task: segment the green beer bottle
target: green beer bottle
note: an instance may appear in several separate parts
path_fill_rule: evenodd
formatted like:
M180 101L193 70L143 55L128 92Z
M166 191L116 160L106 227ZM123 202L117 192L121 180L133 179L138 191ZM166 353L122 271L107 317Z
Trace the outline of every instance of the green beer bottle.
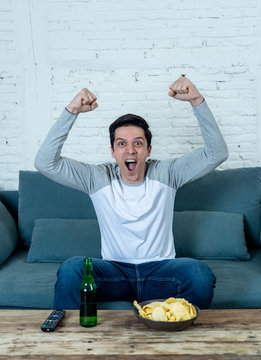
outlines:
M97 325L97 313L96 290L96 285L94 281L93 271L92 258L84 258L84 268L82 281L80 289L80 325L85 327L89 327Z

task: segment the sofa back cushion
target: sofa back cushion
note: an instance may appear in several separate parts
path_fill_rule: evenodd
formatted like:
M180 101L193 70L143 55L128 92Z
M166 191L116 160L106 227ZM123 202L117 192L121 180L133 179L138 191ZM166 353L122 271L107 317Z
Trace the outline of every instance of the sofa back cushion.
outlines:
M60 218L83 219L93 219L97 217L90 198L87 194L81 192L56 183L38 172L28 171L20 171L19 176L19 209L18 224L21 238L23 245L28 249L30 245L35 220L41 218Z
M225 171L216 170L201 178L184 186L178 190L175 203L175 211L189 211L193 210L227 212L244 214L245 224L245 234L248 245L260 246L260 232L261 210L261 167L254 168L243 168L224 170Z
M18 221L18 202L19 194L18 190L3 190L1 191L0 192L0 200L4 205L17 223Z
M2 202L0 202L0 264L1 264L6 260L16 247L18 241L18 237L17 226L14 219L9 212Z

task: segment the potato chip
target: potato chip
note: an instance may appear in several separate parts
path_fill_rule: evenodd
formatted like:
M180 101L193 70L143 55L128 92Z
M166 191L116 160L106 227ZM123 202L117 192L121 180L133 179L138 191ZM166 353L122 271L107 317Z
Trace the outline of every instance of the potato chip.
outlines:
M138 309L139 315L145 318L150 319L156 321L182 321L191 319L196 317L197 313L195 307L190 303L186 300L181 298L175 298L171 297L162 302L156 301L145 305L141 307L136 300L133 302L134 306Z
M154 308L151 315L152 319L152 320L159 321L167 321L168 319L165 311L163 307L159 306L155 307Z
M171 297L167 299L166 298L165 303L169 304L174 302L178 299L176 299L172 297Z
M176 321L187 320L191 318L190 315L188 308L183 304L179 302L175 302L170 305L171 306L170 311L173 314L175 314L176 320Z

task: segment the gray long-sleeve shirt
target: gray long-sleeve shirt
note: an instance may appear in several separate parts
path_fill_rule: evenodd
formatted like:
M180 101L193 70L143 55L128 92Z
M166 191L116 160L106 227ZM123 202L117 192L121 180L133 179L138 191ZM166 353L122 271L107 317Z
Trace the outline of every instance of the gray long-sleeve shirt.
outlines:
M64 110L61 116L53 126L38 152L35 161L36 168L49 178L64 185L86 192L92 199L100 226L103 259L133 263L138 263L175 258L175 250L172 231L173 208L176 192L179 187L208 173L226 159L228 155L227 146L212 114L205 101L197 107L192 107L199 124L204 141L204 147L193 151L176 159L161 160L147 160L146 165L146 172L144 181L138 184L124 183L121 178L119 166L115 163L107 163L99 165L93 165L66 158L61 156L62 147L77 117Z

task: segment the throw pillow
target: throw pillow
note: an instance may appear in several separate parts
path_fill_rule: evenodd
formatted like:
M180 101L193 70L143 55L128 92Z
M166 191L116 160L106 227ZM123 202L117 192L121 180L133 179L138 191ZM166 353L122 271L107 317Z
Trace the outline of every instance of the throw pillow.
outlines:
M0 264L4 262L6 260L16 247L18 240L18 236L17 227L15 221L5 206L0 202Z
M72 256L84 256L101 258L101 245L99 225L97 220L93 219L69 219L55 218L53 219L39 219L35 220L35 225L33 229L32 240L27 258L27 262L61 262Z
M175 212L173 226L174 239L177 257L191 257L201 259L231 259L248 260L250 256L247 249L244 233L244 219L243 214L206 211L186 211L182 212Z

